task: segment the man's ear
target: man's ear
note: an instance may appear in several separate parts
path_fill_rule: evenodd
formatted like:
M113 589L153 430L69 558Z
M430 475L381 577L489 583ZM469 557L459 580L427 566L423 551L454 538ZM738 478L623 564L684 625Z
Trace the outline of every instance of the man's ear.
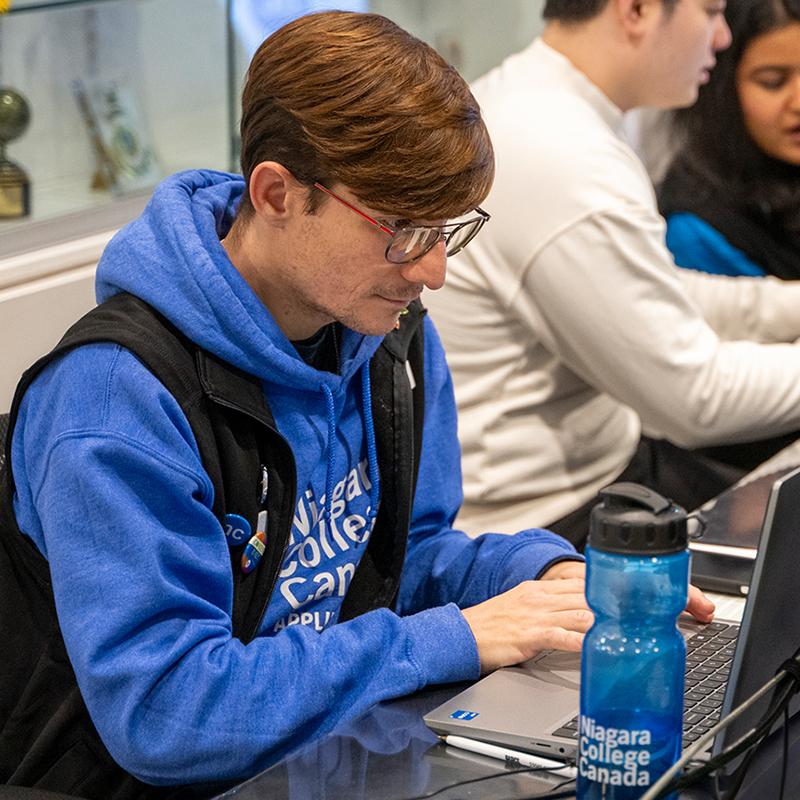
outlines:
M303 210L307 191L286 168L276 162L266 161L258 164L251 173L249 185L250 198L257 215L267 221L280 224L288 215Z
M637 39L660 20L663 9L662 0L612 0L616 7L619 20L625 32L629 38Z

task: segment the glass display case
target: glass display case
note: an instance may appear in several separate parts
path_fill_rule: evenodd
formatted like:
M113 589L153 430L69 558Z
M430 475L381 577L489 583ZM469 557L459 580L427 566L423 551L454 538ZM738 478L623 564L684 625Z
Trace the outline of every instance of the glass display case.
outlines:
M119 226L137 215L160 178L186 168L238 169L238 97L252 50L269 32L293 16L328 6L385 14L431 44L470 81L531 40L539 25L541 3L536 0L502 0L488 5L482 0L358 0L323 2L305 0L0 0L0 259Z
M26 203L14 205L17 195L6 186L5 202L0 198L0 257L26 246L29 239L44 244L54 235L64 237L73 225L91 227L91 210L117 206L123 220L126 206L138 206L162 176L200 164L225 170L231 167L232 130L229 80L232 44L226 5L215 0L53 0L49 2L13 0L6 14L0 17L0 140L5 134L5 159L24 172L29 186ZM12 236L28 227L34 236ZM60 219L67 225L40 225Z

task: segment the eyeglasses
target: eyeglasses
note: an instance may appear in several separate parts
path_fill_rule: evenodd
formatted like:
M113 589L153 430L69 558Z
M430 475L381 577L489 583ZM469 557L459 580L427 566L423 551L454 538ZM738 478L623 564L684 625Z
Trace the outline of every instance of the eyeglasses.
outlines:
M385 250L386 261L397 264L408 263L421 258L433 248L440 240L444 238L447 256L452 256L461 250L474 238L491 215L479 208L474 209L479 216L466 219L458 219L440 226L420 226L396 227L378 221L363 212L316 181L315 186L393 238Z

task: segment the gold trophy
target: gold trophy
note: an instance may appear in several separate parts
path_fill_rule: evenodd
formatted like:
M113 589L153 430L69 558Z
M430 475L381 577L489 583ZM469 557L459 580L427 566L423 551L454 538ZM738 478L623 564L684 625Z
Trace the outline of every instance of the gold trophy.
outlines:
M0 220L24 217L30 214L30 181L24 169L6 157L6 144L22 135L27 128L30 120L30 110L27 101L20 94L9 88L0 88Z

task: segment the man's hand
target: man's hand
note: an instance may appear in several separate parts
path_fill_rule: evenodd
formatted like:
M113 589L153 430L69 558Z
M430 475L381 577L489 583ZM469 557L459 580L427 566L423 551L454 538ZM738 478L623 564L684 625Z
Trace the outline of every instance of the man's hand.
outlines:
M536 581L527 581L503 594L463 611L477 643L482 675L501 667L519 663L530 658L542 649L580 650L584 636L593 623L593 616L585 600L585 566L582 562L564 561L554 565ZM690 585L686 610L702 623L713 621L715 608L713 603L696 587Z
M696 587L690 584L686 610L700 622L705 624L713 620L716 606ZM568 561L556 563L539 580L551 580L565 578L585 578L585 566L584 562Z
M690 584L689 589L689 597L686 610L701 623L708 623L713 620L715 611L715 604L705 596L700 589Z
M463 612L476 640L481 664L481 673L485 674L503 666L519 663L530 658L537 652L544 649L580 650L584 635L593 622L593 616L586 605L583 578L526 581L508 591Z
M562 561L557 563L540 576L539 580L552 580L578 578L576 579L585 580L586 567L584 561L571 561Z

